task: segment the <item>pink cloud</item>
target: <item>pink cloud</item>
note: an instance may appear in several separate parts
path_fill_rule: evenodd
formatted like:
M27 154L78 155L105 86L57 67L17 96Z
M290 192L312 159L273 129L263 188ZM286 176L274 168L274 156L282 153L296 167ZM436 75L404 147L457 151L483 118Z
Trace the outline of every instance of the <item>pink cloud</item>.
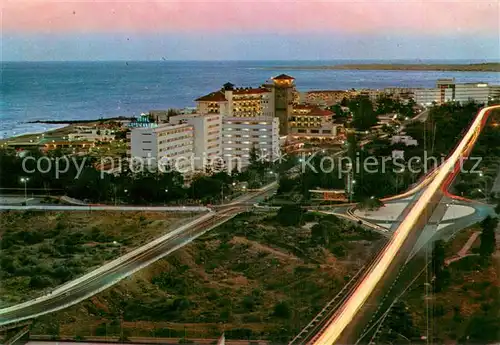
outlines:
M379 2L375 0L355 1L283 1L159 1L148 0L140 1L83 1L18 0L5 3L2 10L3 23L2 27L5 32L67 33L76 32L141 32L150 33L173 32L193 33L200 32L262 32L285 33L316 32L349 33L422 33L426 34L475 33L498 33L500 3L496 1L408 1L389 1Z

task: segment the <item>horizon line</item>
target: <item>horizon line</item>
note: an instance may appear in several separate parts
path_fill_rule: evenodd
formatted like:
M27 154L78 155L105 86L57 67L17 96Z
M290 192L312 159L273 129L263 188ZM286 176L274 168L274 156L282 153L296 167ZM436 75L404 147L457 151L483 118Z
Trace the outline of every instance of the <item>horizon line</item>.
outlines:
M348 61L360 61L364 62L375 61L387 62L404 61L415 63L431 61L462 61L462 63L500 63L500 59L462 59L458 58L454 59L432 58L387 58L381 59L359 58L343 58L321 59L170 59L166 59L161 58L157 59L102 59L92 60L86 59L64 60L0 60L0 63L34 62L32 63L49 62L67 63L76 62L168 62L247 62L325 62Z

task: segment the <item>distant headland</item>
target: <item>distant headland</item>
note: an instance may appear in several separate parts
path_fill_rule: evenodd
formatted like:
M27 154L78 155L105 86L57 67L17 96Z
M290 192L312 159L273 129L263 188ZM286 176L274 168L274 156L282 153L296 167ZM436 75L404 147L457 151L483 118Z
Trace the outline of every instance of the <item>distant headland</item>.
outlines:
M490 63L460 64L414 64L384 63L367 63L331 65L315 66L286 66L266 67L262 69L270 69L277 70L275 69L292 70L386 70L388 71L393 70L422 71L441 71L472 72L500 72L500 62L494 62Z

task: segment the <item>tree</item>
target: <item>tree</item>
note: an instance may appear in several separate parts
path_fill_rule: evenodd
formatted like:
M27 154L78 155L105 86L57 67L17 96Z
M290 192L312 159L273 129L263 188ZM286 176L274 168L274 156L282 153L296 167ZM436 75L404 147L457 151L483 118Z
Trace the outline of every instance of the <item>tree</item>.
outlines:
M385 322L385 328L383 333L381 334L380 339L383 341L387 341L392 344L401 344L401 335L407 338L411 338L417 335L417 332L413 321L412 314L408 310L408 308L405 303L401 302L397 302L391 309L389 314Z
M354 127L358 130L362 131L367 130L378 123L378 119L377 116L373 110L373 105L369 98L364 96L359 96L349 101L349 108L353 115L353 119L352 123Z
M480 255L485 261L489 261L490 257L494 253L496 245L495 232L496 228L498 225L498 219L489 216L481 222L482 232L480 236L481 241L479 251Z
M311 240L318 244L324 245L328 247L340 239L340 220L328 217L320 220L319 223L314 225L311 229Z
M432 271L434 278L434 291L437 292L441 291L444 285L448 275L448 273L445 268L444 264L445 256L445 249L443 240L439 240L434 243L434 246L432 256Z
M286 176L281 176L279 182L279 187L276 194L280 195L288 193L292 191L296 185L297 183L295 180Z
M192 184L193 192L194 197L198 199L216 198L220 197L222 192L223 184L220 180L216 179L206 176L201 176L195 180Z
M348 115L342 110L342 106L340 104L336 104L332 106L331 105L330 110L335 113L334 117L340 118L341 117L345 117Z
M387 114L395 112L399 107L399 102L391 97L385 94L379 96L376 101L376 113L379 114Z
M500 200L497 204L497 206L495 207L495 211L499 216L500 214Z
M280 301L282 302L277 303L274 308L274 312L273 315L280 318L288 319L291 315L291 311L290 307L286 301Z
M276 216L277 221L282 225L287 226L295 226L300 224L302 220L302 217L305 211L301 207L297 205L283 205L279 210Z

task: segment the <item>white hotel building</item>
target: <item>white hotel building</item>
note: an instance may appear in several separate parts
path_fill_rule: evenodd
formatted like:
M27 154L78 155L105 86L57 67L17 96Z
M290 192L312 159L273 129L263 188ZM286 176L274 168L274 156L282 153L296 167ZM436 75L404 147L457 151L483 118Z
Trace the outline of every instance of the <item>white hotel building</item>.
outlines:
M130 147L131 149L129 153L134 165L141 164L152 164L156 167L159 163L167 168L173 169L182 172L187 172L191 171L193 155L194 135L194 127L186 123L178 124L163 124L157 125L152 123L145 127L132 128L130 135Z
M222 134L222 143L223 157L227 167L232 171L235 168L240 169L249 165L250 155L251 151L255 148L258 156L266 161L273 161L279 158L280 153L279 148L279 119L275 117L262 116L262 117L243 118L239 117L227 117L223 119Z
M194 160L194 169L203 171L208 167L214 164L218 166L223 162L216 162L222 157L221 146L222 117L218 114L208 114L204 115L200 114L188 114L186 115L181 115L171 116L169 121L172 125L177 124L187 124L193 127L194 133L194 142L193 146Z
M435 88L425 89L415 89L414 94L415 102L422 105L441 104L448 102L453 102L466 103L470 101L473 101L480 104L487 104L490 99L494 98L498 91L498 86L480 82L476 83L456 83L454 79L438 79Z
M250 151L255 148L260 157L269 161L277 159L280 153L279 138L279 118L275 116L274 96L273 91L265 87L253 88L235 88L231 83L226 83L220 90L196 99L197 111L202 114L220 114L222 118L221 151L226 167L230 170L243 168L249 165Z

